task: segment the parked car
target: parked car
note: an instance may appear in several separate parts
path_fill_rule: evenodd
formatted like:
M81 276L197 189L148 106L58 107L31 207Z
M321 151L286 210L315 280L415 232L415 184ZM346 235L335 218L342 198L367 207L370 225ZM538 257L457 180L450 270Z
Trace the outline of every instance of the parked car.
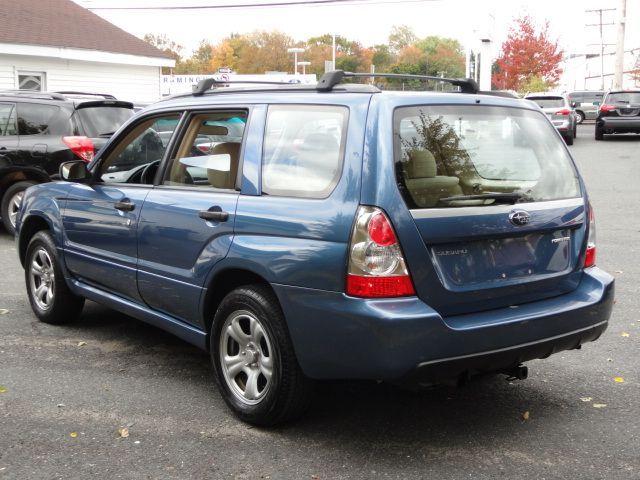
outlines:
M640 134L640 89L637 90L611 91L606 94L599 109L595 129L595 140L603 140L605 134L633 133Z
M133 113L131 103L118 101L110 95L69 92L0 91L0 216L7 231L13 235L15 228L15 220L24 191L30 186L50 180L52 176L56 176L61 163L77 158L89 163L95 153L107 140Z
M340 83L350 75L340 71L327 73L316 86L298 85L208 89L215 81L203 81L194 93L158 102L126 123L88 165L76 160L61 165L61 180L28 189L17 222L17 247L33 312L42 321L58 325L78 317L87 298L164 329L209 352L222 397L243 421L270 426L301 415L310 400L314 379L372 379L423 385L491 371L526 378L524 362L581 346L598 338L606 329L613 304L614 279L595 265L595 222L586 189L569 152L547 118L533 102L479 94L473 80L451 80L462 92L382 92L372 85ZM143 171L125 182L109 180L108 171L121 162ZM167 144L155 142L154 150L142 148L140 139L159 130L173 132ZM204 151L196 147L202 136L215 136L216 144Z
M577 116L577 123L580 124L585 120L595 120L598 113L598 108L602 101L605 92L601 91L573 91L568 94L567 97Z
M528 94L525 98L536 103L545 113L550 119L567 144L572 145L577 135L577 127L578 119L576 114L569 103L568 99L562 95L550 93L538 93L534 94Z

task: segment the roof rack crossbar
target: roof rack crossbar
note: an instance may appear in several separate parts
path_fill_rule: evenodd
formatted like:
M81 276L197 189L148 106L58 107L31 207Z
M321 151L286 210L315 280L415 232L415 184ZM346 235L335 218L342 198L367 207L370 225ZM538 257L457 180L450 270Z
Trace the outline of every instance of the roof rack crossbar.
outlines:
M347 72L340 70L336 70L325 73L318 82L317 86L317 90L323 92L330 91L345 78L383 78L402 79L427 80L435 81L446 82L459 87L462 93L479 93L479 88L477 82L470 78L451 78L423 75L388 73L359 73Z
M0 90L0 94L7 94L19 96L23 96L41 99L66 100L64 96L56 92L44 92L28 90L21 90L9 89L7 90Z
M55 93L63 95L72 95L93 96L100 96L105 98L106 99L111 99L115 100L116 98L115 96L111 94L93 93L89 92L73 91L57 91L53 93Z
M294 83L288 82L266 81L244 80L218 80L212 77L199 81L197 85L193 86L192 95L196 96L200 96L215 86L221 86L231 84L247 84L270 85L299 85Z

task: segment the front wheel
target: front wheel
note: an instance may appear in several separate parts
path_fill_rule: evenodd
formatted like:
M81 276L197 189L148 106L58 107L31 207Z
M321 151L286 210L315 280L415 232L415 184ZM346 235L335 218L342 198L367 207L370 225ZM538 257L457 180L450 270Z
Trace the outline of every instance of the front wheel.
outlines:
M582 124L583 123L585 119L585 115L584 113L580 111L576 111L577 121L578 124Z
M52 324L63 324L74 320L79 316L84 304L84 299L73 294L69 289L66 283L60 265L56 247L50 233L46 231L40 231L34 235L28 245L25 260L25 278L28 297L33 311L40 321Z
M275 296L267 287L260 285L250 285L235 289L224 298L216 312L210 337L210 352L221 394L227 404L241 420L255 425L270 426L291 420L303 413L310 401L313 383L303 374L297 361L282 312Z

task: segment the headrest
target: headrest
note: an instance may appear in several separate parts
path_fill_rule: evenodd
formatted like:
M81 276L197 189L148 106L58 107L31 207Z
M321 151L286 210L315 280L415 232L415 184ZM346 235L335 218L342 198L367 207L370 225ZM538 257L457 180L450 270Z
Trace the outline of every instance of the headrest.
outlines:
M430 151L422 149L413 149L408 152L409 160L406 165L406 171L407 177L411 179L420 178L434 178L437 174L437 167L435 158Z
M205 121L204 123L198 132L200 134L207 135L224 136L228 135L229 132L227 127L219 125L208 125Z
M223 142L216 145L212 148L210 153L211 155L222 154L230 154L232 163L238 161L239 157L240 148L241 144L236 142Z

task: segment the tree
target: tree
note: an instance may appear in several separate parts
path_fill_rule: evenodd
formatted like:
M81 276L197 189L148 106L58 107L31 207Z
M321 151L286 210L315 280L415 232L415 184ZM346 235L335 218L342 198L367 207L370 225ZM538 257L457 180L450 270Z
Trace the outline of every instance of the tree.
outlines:
M176 61L176 68L182 59L181 53L184 47L168 38L166 34L155 35L155 34L148 33L144 35L143 40L165 53ZM167 74L171 73L171 67L162 67L162 73Z
M496 62L496 71L492 77L492 83L496 88L521 91L534 77L538 77L544 81L549 89L558 83L562 70L560 66L564 52L559 48L557 40L552 40L549 34L547 21L540 31L536 31L531 18L528 15L517 19L514 27L511 28L507 38L503 44L501 53Z
M404 48L409 46L415 44L418 39L413 30L409 27L405 25L399 26L393 26L390 33L388 40L389 46L391 50L396 53L400 52Z

